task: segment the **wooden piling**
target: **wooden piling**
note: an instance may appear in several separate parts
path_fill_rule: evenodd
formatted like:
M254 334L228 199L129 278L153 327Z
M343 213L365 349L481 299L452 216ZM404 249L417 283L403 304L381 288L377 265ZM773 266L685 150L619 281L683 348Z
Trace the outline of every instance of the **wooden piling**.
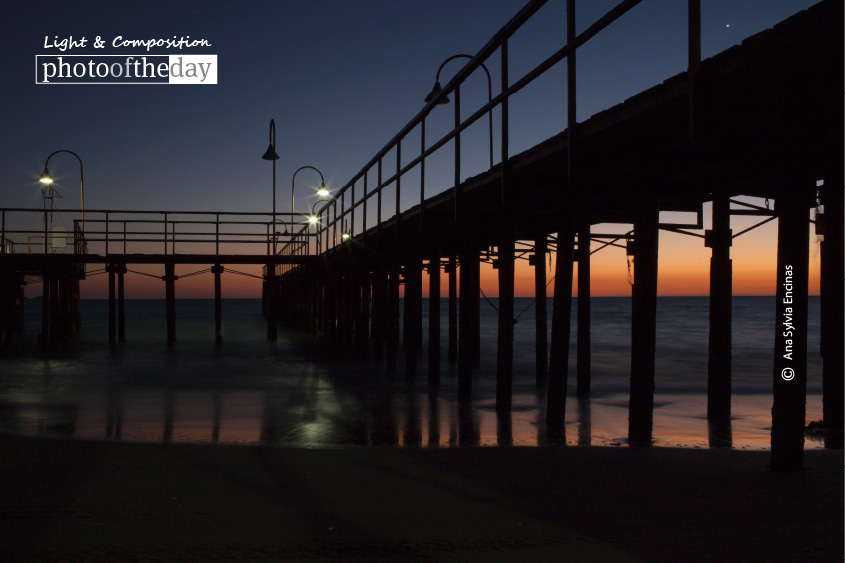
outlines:
M440 294L441 290L440 269L440 252L437 248L432 254L428 265L429 283L429 310L428 333L428 384L431 389L438 386L440 382L440 357L441 353L440 338L441 319L440 312Z
M169 262L165 264L165 274L164 278L166 293L166 313L167 335L167 341L168 345L173 345L176 341L175 289L175 282L178 278L175 274L175 263Z
M730 253L732 232L730 228L730 204L728 195L722 193L714 195L712 214L712 230L707 231L705 244L712 249L710 268L709 346L708 351L708 420L729 420L731 409L731 347L732 335L731 331L732 319L732 264Z
M399 319L400 315L399 302L400 276L400 269L398 265L393 264L389 266L389 275L387 293L386 316L387 320L386 347L386 361L388 369L392 371L396 369L400 334L399 329Z
M547 289L546 272L547 238L546 233L540 233L535 240L535 251L532 259L535 270L535 371L537 385L545 385L548 380L548 352L547 319Z
M358 288L360 295L360 306L357 307L358 311L358 317L356 322L355 337L355 342L356 354L361 358L366 358L369 344L370 316L370 277L368 268L365 267L360 270L358 281Z
M277 321L278 307L277 298L276 269L274 263L268 263L266 266L267 305L267 336L269 341L273 342L277 341L278 322Z
M447 267L448 281L448 361L453 362L457 360L458 356L458 297L457 276L458 268L457 257L452 253L448 259Z
M48 274L45 271L42 275L42 298L41 333L41 342L42 346L47 347L49 343L50 306L50 283Z
M115 282L117 266L110 262L106 267L108 274L108 293L109 297L108 316L108 334L109 346L112 347L116 346L117 341L116 330L116 301Z
M422 266L420 258L412 258L405 267L404 324L404 335L403 342L406 358L406 375L415 375L421 347L422 327Z
M59 343L61 334L61 309L60 304L59 281L59 277L52 277L50 280L50 311L49 334L49 341L52 347Z
M629 415L629 442L633 445L650 445L652 437L655 377L656 313L658 265L658 222L659 214L656 198L646 198L634 223L634 281L632 291L632 328Z
M220 264L216 264L211 268L214 278L214 299L215 321L215 339L219 342L222 338L222 283L221 276L224 268Z
M842 432L845 421L843 414L843 383L845 383L843 345L844 337L842 313L845 308L843 297L843 279L845 279L843 233L843 180L840 152L840 159L829 166L830 173L826 175L821 192L821 202L824 206L824 214L820 221L817 216L817 224L821 222L824 239L820 244L821 274L820 286L821 318L821 351L823 359L823 420L826 427L839 435L839 440L828 440L831 447L842 446Z
M807 328L809 249L809 207L802 194L804 186L794 184L785 188L776 202L775 208L778 218L778 239L776 289L776 306L773 375L773 395L770 467L774 470L791 470L803 468L807 373Z
M460 275L459 317L458 346L458 393L459 401L466 402L471 398L472 385L471 376L474 359L472 301L477 298L477 286L474 286L474 277L472 273L473 263L478 261L478 252L466 247L459 256L461 270Z
M512 401L513 379L514 321L514 287L515 243L511 230L507 229L501 236L498 246L498 276L499 296L496 386L496 408L499 413L510 413Z
M548 375L548 386L546 416L546 425L555 428L562 427L565 419L568 378L572 288L574 249L574 226L571 219L565 219L558 233L552 320L551 345Z
M589 220L583 219L579 221L577 255L578 271L577 314L577 356L576 365L577 393L579 397L589 396L591 384L591 273L590 237L591 227Z
M371 334L373 358L377 361L382 361L384 354L384 340L386 332L386 326L387 282L387 275L384 266L380 266L375 269L373 276L372 319L372 330Z
M118 343L126 343L125 322L125 300L124 279L127 269L125 264L117 264L117 315Z

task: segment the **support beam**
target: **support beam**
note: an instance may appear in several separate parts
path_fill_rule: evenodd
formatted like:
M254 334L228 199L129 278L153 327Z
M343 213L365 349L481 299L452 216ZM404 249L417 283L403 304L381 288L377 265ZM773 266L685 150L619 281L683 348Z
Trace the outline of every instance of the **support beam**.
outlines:
M41 344L46 350L49 346L50 307L50 279L46 271L42 275L42 313L41 336Z
M514 280L515 246L512 229L507 229L501 236L498 247L498 275L499 297L497 355L496 406L498 412L510 413L512 401L513 381L514 319Z
M373 279L372 330L371 335L374 360L381 361L384 356L384 344L386 329L387 281L387 275L384 267L380 266L375 269Z
M547 383L548 377L547 304L546 258L547 254L547 237L545 233L541 233L535 240L535 252L533 258L533 264L535 268L535 368L537 385L543 385Z
M574 226L571 218L566 218L558 233L552 324L552 331L546 416L546 424L554 429L562 428L565 418L568 378L571 310L574 246Z
M456 256L452 253L449 257L447 265L448 281L448 361L453 362L457 360L458 356L458 298L457 277L458 265Z
M634 224L634 282L632 290L632 329L629 419L629 442L633 445L650 445L652 437L655 378L656 312L658 266L658 209L656 197L646 198Z
M400 275L400 267L394 263L389 266L389 274L387 294L387 308L386 313L387 317L386 352L386 360L388 369L392 371L396 369L400 334L399 329L399 318L400 314L399 303Z
M440 382L440 358L441 354L440 337L441 322L440 311L440 295L441 291L440 270L440 251L437 249L432 252L428 266L429 282L429 311L428 334L428 382L429 388L436 388Z
M211 267L211 270L214 276L214 294L215 326L215 340L219 343L222 339L222 292L221 275L223 271L223 265L217 264Z
M577 393L579 397L589 396L591 384L591 266L590 246L591 226L588 220L580 220L578 228L578 240L577 259L578 263L577 324Z
M710 267L709 347L708 352L708 404L707 411L709 420L729 420L731 409L731 387L732 295L732 264L730 253L732 232L730 228L730 206L729 197L726 193L714 194L712 216L712 230L706 232L705 244L712 248Z
M366 359L369 344L370 318L370 275L367 267L360 268L360 275L358 280L360 295L360 305L358 308L359 315L356 324L356 353L358 357Z
M277 317L278 311L277 292L277 288L275 270L275 265L269 262L266 266L266 278L265 282L267 287L267 332L268 340L272 342L277 341Z
M175 282L178 278L175 274L175 263L166 263L164 280L166 285L166 313L167 335L167 343L172 346L176 341L175 288ZM270 313L267 314L269 319Z
M116 331L116 305L115 280L117 268L117 265L113 263L109 263L106 267L108 274L108 293L109 297L108 316L108 324L109 328L108 337L110 347L115 347L117 342Z
M412 376L416 374L421 346L422 324L422 267L420 259L412 257L408 262L405 268L404 320L404 330L403 343L406 360L406 374Z
M809 249L809 210L802 192L805 186L799 184L786 187L776 202L776 211L778 218L778 239L776 289L776 306L773 375L773 395L770 467L774 470L791 470L803 468L806 403L807 367L807 328Z
M843 415L843 383L845 383L843 347L845 336L843 329L843 312L845 305L843 298L843 280L845 276L843 265L843 255L845 251L843 243L843 183L841 157L839 161L832 164L821 191L821 202L824 206L824 213L822 222L824 239L820 244L821 264L820 296L821 306L821 333L823 365L823 421L826 427L838 435L838 439L831 439L825 442L831 447L842 447L842 433L845 422Z
M461 253L459 258L461 266L460 279L458 363L458 391L459 401L464 402L469 401L472 391L471 377L473 364L475 360L475 343L477 328L474 324L474 304L479 300L479 291L477 277L474 272L479 266L479 252L471 247L467 247Z
M117 313L118 343L126 343L125 322L125 296L124 279L127 269L125 264L117 264Z

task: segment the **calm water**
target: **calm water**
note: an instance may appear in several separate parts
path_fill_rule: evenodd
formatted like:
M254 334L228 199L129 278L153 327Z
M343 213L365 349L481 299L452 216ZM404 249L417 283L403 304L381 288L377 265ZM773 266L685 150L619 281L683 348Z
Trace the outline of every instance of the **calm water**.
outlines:
M495 412L496 300L482 301L482 359L474 375L472 405L460 406L457 401L457 366L446 362L446 303L443 299L442 383L437 395L428 394L424 368L415 381L407 381L401 364L394 375L379 365L335 358L329 347L281 328L278 343L268 343L259 300L224 300L224 341L215 346L212 300L177 300L177 345L166 346L164 301L131 299L126 303L127 343L110 352L107 343L107 301L83 300L83 329L71 358L44 360L34 356L0 362L0 427L8 430L98 439L254 444L265 443L311 447L351 445L543 445L550 441L545 432L545 391L534 384L534 313L531 299L516 299L515 364L513 412L510 420L497 419ZM730 427L711 433L706 420L708 298L659 298L654 433L656 446L768 448L769 442L774 315L774 297L735 297L733 304L733 417ZM574 397L575 342L573 338L565 441L569 444L624 445L627 434L627 400L630 359L630 298L594 298L592 304L592 397L584 402ZM807 421L821 419L821 361L819 357L819 299L810 297ZM34 345L40 322L40 300L27 301L27 340ZM806 448L822 447L821 443L807 440Z

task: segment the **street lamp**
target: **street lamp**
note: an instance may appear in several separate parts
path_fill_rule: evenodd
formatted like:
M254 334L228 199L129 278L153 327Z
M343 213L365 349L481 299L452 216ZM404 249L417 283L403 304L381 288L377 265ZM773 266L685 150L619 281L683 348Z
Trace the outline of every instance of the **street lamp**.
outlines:
M275 150L275 126L274 119L271 119L269 133L269 145L266 151L261 158L265 160L269 160L273 162L273 213L272 217L273 227L272 238L273 242L272 251L274 256L276 253L276 161L280 159Z
M295 212L294 204L295 180L297 174L304 169L311 169L315 171L320 175L321 183L316 193L321 197L325 197L329 195L329 191L325 184L324 178L320 170L312 166L302 166L294 172L292 179L291 200L291 214Z
M84 170L81 158L75 152L68 150L63 149L52 152L46 159L44 169L38 179L44 185L45 217L45 241L44 246L46 255L47 249L47 223L46 200L48 197L52 200L54 178L49 174L48 166L50 159L55 155L59 153L67 153L73 155L78 161L80 165L80 188L82 223L82 230L84 234ZM45 195L50 192L50 196Z
M440 74L445 65L451 61L458 58L463 58L472 59L473 57L467 54L457 54L446 59L440 66L437 72L435 83L430 93L425 97L424 102L428 103L438 97L442 92L442 88L439 80ZM488 111L490 168L493 169L493 137L492 108ZM492 99L492 82L490 73L484 63L479 64L486 74L488 82L488 104ZM448 104L450 101L448 96L442 96L435 102L439 105Z

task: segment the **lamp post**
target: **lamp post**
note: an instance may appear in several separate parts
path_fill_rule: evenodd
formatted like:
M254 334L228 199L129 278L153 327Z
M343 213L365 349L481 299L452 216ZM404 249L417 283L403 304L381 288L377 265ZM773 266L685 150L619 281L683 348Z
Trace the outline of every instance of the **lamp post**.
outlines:
M463 58L472 59L473 57L467 54L457 54L446 59L440 66L437 72L435 83L430 93L425 97L424 102L429 103L440 95L443 90L439 81L440 74L445 65L451 61L458 58ZM488 115L490 168L493 169L493 137L492 108L489 109ZM488 104L492 99L492 82L490 72L484 63L479 64L486 74L488 83ZM448 96L443 96L436 103L440 105L447 104L450 102Z
M80 183L82 226L83 234L84 232L84 170L82 160L75 152L66 149L63 149L52 152L46 159L44 169L38 180L44 185L45 193L44 199L45 203L45 240L44 244L45 254L47 253L47 222L46 199L52 199L54 178L49 174L48 166L50 159L55 155L59 153L67 153L72 155L79 161L80 167ZM49 196L45 195L50 192Z
M292 179L291 200L291 214L295 212L294 204L295 180L297 174L304 169L311 169L315 171L320 175L321 183L316 193L321 197L325 197L329 195L329 191L325 184L324 178L321 172L316 167L310 166L302 166L294 172Z
M269 160L273 162L273 190L272 241L272 252L274 256L276 253L276 161L280 159L275 150L275 126L274 119L270 119L269 140L269 145L266 151L261 158L265 160Z

